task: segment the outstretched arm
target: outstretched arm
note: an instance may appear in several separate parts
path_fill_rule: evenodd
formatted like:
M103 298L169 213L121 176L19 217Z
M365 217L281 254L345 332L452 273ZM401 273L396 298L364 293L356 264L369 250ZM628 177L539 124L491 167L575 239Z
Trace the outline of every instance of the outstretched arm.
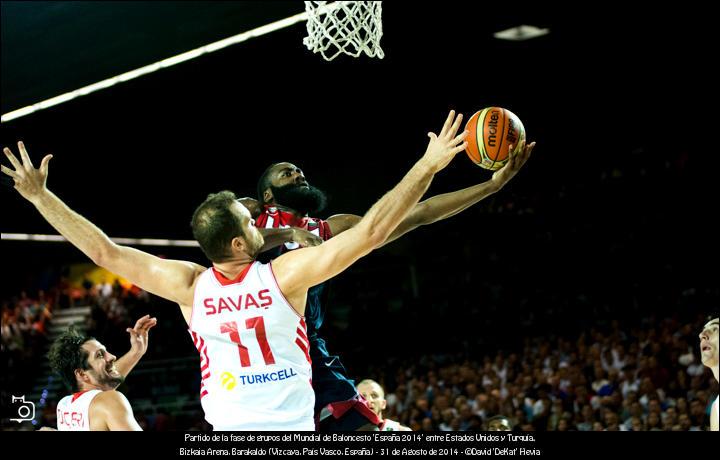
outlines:
M149 338L149 330L157 324L157 319L146 315L138 320L133 328L128 328L125 330L129 333L131 346L130 351L117 360L115 364L120 374L127 378L132 369L134 368L147 351Z
M310 247L319 245L323 242L322 238L304 229L296 227L291 227L287 228L257 228L263 236L265 243L259 252L264 252L288 242L294 242L303 247Z
M397 185L377 202L353 228L337 236L320 246L290 252L276 259L273 264L279 286L290 302L300 313L304 312L306 289L334 276L383 243L427 190L434 175L445 167L457 153L465 148L464 140L468 132L455 136L463 116L455 117L455 112L451 111L440 134L429 133L430 141L426 152Z
M417 204L408 216L389 237L384 244L391 242L408 232L420 226L427 225L454 216L502 189L517 173L526 162L535 146L535 141L527 146L523 139L517 152L511 155L507 164L502 168L494 173L490 180L458 191L437 195ZM514 146L510 146L510 152L514 150Z
M46 187L48 172L48 164L53 155L45 155L38 170L34 167L22 142L17 142L22 160L21 163L7 147L3 150L15 170L2 166L2 171L14 180L14 188L25 198L33 204L42 215L57 231L98 265L125 278L145 290L182 305L192 305L193 285L196 275L205 269L194 263L174 260L166 260L132 248L118 245L111 241L107 235L89 221L71 209Z
M534 142L526 146L524 142L517 153L512 155L507 165L496 172L490 180L458 191L434 196L417 204L409 214L383 244L391 242L408 232L420 226L427 225L454 216L500 190L514 177L529 157L535 145ZM341 233L357 224L362 217L349 214L338 214L327 219L334 236ZM514 151L511 145L510 151Z

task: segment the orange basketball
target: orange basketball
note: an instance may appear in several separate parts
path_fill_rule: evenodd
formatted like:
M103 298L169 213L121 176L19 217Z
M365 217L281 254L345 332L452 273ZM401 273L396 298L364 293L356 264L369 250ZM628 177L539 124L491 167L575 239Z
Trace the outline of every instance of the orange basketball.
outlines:
M466 151L471 160L476 164L486 169L495 171L503 167L509 159L509 145L513 145L516 152L521 142L526 138L524 126L518 117L509 110L498 107L488 107L474 114L468 121L465 128L470 133L467 138L468 145Z

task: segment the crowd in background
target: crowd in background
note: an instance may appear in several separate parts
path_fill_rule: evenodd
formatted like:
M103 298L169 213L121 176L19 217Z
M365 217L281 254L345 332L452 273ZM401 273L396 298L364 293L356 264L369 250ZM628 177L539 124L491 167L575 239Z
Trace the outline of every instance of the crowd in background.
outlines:
M328 311L322 331L331 352L340 355L353 379L377 379L385 388L388 401L386 416L417 430L479 430L492 415L506 414L518 430L706 430L710 405L718 393L717 383L699 361L697 336L707 313L717 308L720 291L711 273L695 262L699 249L713 251L701 242L710 240L711 228L693 228L693 237L687 237L686 223L704 211L690 202L677 202L676 188L696 191L698 167L685 152L639 151L602 160L607 166L579 170L576 178L549 177L542 187L518 181L471 211L418 230L374 253L332 281L324 304ZM24 389L36 374L46 343L47 325L56 309L85 305L93 307L86 328L119 357L130 347L125 329L146 312L159 319L151 334L149 352L121 389L129 398L142 427L151 430L208 429L199 406L198 357L177 306L136 289L128 290L111 283L71 288L63 278L45 293L28 291L2 303L2 358L4 366L3 393ZM45 407L43 421L52 424L54 400ZM677 207L673 221L666 220L665 208ZM686 237L669 240L668 234Z
M571 337L522 338L523 347L517 352L494 352L477 359L454 355L424 356L417 361L391 362L388 367L376 369L376 377L384 383L388 405L384 416L401 422L415 430L434 431L483 430L488 417L500 414L508 416L518 431L546 430L669 431L704 430L708 428L710 407L719 390L711 372L700 363L698 334L706 319L701 317L687 323L671 318L646 317L637 327L621 327L619 321L613 321L606 327L595 327Z
M522 326L507 324L506 332L515 346L493 348L484 340L466 340L464 349L452 351L453 346L439 346L436 353L406 354L413 344L420 351L423 334L404 336L409 348L387 348L379 354L367 343L365 359L353 359L352 378L374 378L384 386L388 405L384 415L416 430L439 431L483 430L487 419L499 413L508 416L517 430L611 430L704 430L708 427L710 405L718 392L717 382L699 360L697 336L705 319L701 315L688 319L686 315L662 316L629 316L624 320L603 321L570 335L520 333ZM198 376L192 346L183 346L182 317L172 314L176 308L139 290L125 290L117 283L90 286L76 302L92 306L86 326L89 334L100 338L109 349L119 356L130 347L125 329L146 312L166 317L166 324L151 332L151 351L144 360L172 363L173 358L193 357L173 370L139 371L121 388L137 406L136 415L142 427L150 430L185 429L209 430L197 401ZM52 303L41 291L35 296L22 295L3 305L3 358L10 378L32 370L26 363L38 363L48 321L52 316ZM53 424L55 400L42 407L42 424Z

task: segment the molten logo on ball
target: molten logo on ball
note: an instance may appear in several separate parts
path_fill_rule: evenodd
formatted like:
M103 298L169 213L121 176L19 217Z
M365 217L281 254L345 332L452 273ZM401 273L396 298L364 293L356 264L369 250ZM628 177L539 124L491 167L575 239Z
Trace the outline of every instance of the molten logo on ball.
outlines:
M220 377L222 387L226 389L227 390L232 390L236 385L236 377L232 375L232 374L228 372L224 372Z
M470 133L467 139L468 144L466 151L472 161L483 168L495 171L503 167L510 158L510 145L516 152L521 142L526 138L524 126L518 117L508 110L500 107L488 107L474 114L467 122L466 128Z
M497 131L497 127L499 115L498 111L493 110L488 123L488 145L495 148L496 143Z

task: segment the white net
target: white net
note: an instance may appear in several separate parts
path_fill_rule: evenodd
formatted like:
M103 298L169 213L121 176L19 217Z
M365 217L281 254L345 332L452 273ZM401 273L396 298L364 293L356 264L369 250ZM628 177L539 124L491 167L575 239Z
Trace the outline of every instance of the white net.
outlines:
M308 34L304 41L306 47L315 53L321 53L324 59L329 61L341 54L357 57L364 52L370 57L384 58L384 54L380 46L380 40L382 36L382 1L338 1L334 2L316 1L305 1L307 16L307 28Z

